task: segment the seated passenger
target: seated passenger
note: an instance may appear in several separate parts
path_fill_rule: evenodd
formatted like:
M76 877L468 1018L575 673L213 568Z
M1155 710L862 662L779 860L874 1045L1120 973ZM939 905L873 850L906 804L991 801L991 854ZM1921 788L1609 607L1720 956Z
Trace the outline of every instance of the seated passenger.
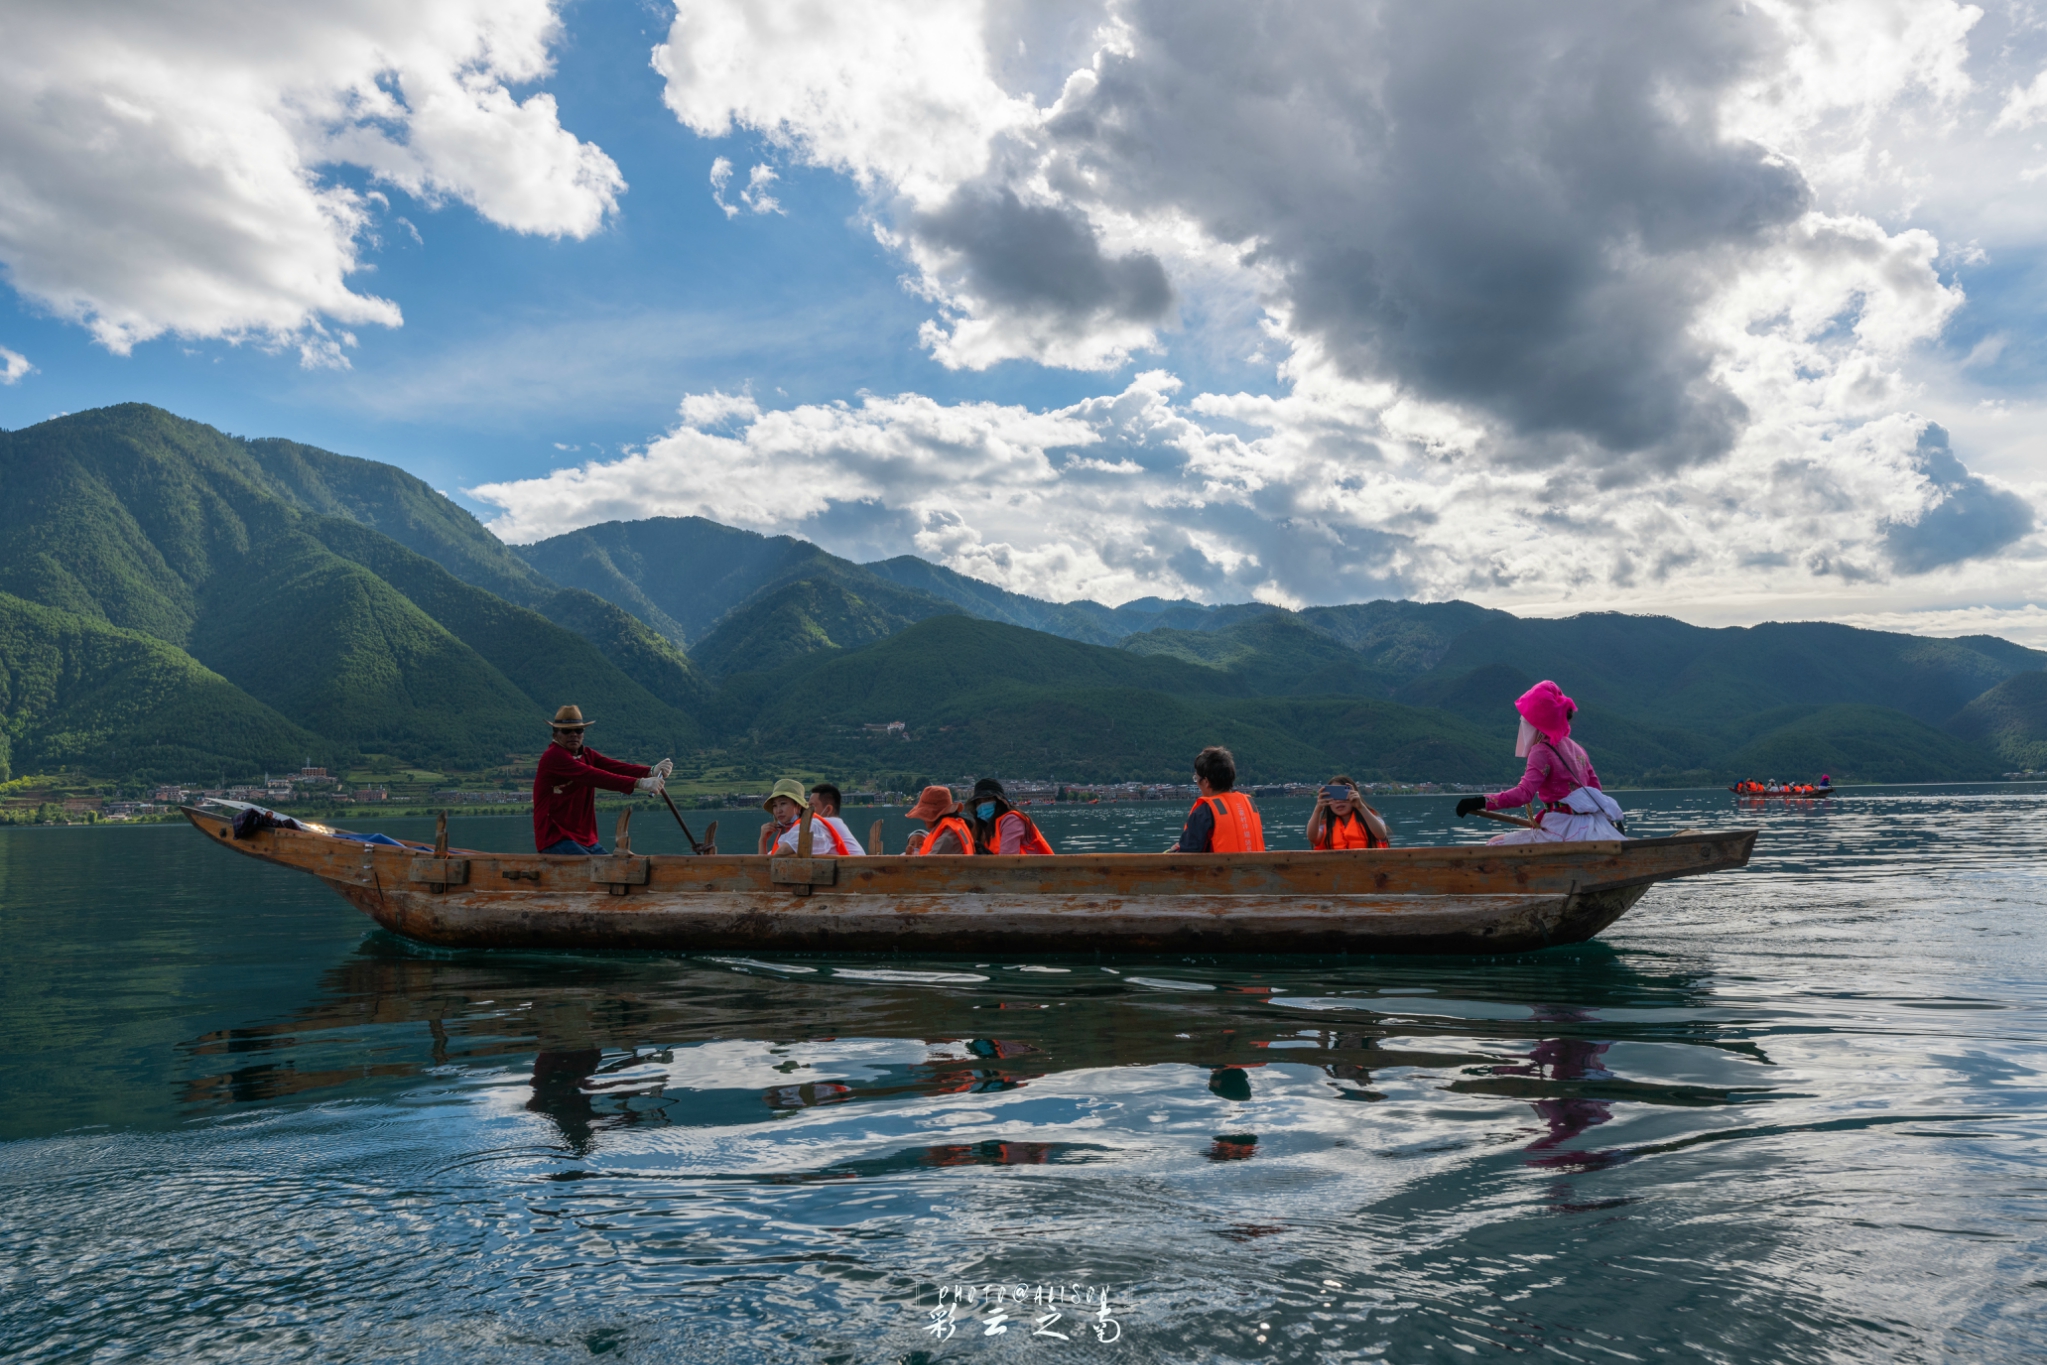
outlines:
M971 810L975 852L983 854L1023 855L1052 854L1054 850L1032 821L1011 806L999 781L993 778L984 778L977 783L968 804Z
M767 805L777 821L772 828L777 832L770 848L773 856L792 856L797 854L803 823L801 817L806 805L800 783L792 779L782 779L775 784ZM828 817L812 812L810 856L864 856L865 851L845 823L834 814Z
M928 829L911 833L906 854L918 856L932 855L945 856L974 854L974 840L971 828L961 814L962 809L948 787L933 785L925 788L916 804L906 812L907 818L924 822Z
M814 815L820 818L839 816L843 799L840 790L831 782L820 782L812 786L809 791L809 804Z
M1514 702L1521 722L1514 753L1527 761L1521 783L1509 791L1461 799L1455 808L1459 819L1478 810L1501 811L1539 799L1544 808L1535 826L1492 838L1490 844L1512 844L1623 839L1623 809L1606 795L1587 752L1569 736L1576 705L1553 681L1543 680Z
M1168 852L1198 853L1264 851L1262 823L1250 799L1233 790L1237 774L1232 754L1226 748L1211 745L1198 754L1193 767L1200 796L1191 808L1179 840Z
M769 796L763 804L763 808L771 817L771 823L763 825L760 831L757 852L764 856L770 854L784 832L794 827L804 806L804 799L801 784L791 779L782 779L775 783Z
M1354 780L1344 774L1331 778L1318 795L1317 803L1309 819L1306 832L1312 850L1329 850L1381 848L1390 846L1389 832L1382 817L1361 798Z

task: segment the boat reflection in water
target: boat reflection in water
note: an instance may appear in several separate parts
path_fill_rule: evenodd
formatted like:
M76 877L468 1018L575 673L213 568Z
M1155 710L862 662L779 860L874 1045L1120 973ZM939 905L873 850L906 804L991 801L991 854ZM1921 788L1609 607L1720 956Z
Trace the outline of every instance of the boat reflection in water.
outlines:
M1580 1139L1610 1121L1615 1101L1700 1108L1763 1098L1766 1088L1711 1088L1618 1076L1608 1058L1616 1039L1676 1040L1759 1060L1754 1047L1684 1019L1706 999L1704 982L1684 970L1645 971L1600 944L1528 959L1270 959L1140 968L1094 960L1024 964L806 959L775 963L740 960L482 954L429 955L381 934L325 977L315 998L289 1017L211 1033L188 1044L184 1103L198 1109L403 1092L431 1074L525 1080L524 1110L547 1119L567 1157L591 1156L609 1131L648 1127L751 1129L834 1107L972 1104L1089 1071L1111 1078L1127 1068L1193 1068L1208 1095L1250 1116L1264 1093L1293 1093L1302 1074L1318 1075L1325 1098L1378 1107L1388 1099L1376 1076L1426 1081L1437 1095L1526 1102L1540 1126L1524 1149L1529 1166L1585 1170L1627 1159L1626 1149L1589 1149ZM808 1174L825 1179L920 1166L1051 1165L1098 1160L1115 1145L1019 1133L965 1142L908 1143L885 1155L838 1156ZM1219 1125L1204 1148L1210 1162L1253 1161L1271 1147L1273 1132ZM1601 1006L1653 1016L1654 1022L1613 1024Z

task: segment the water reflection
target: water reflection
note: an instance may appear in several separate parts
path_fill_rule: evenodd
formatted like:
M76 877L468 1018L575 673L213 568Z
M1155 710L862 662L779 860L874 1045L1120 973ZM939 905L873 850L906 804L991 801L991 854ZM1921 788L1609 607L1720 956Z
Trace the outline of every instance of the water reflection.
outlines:
M1662 1356L1725 1361L2032 1356L2047 1101L2037 1061L2047 1037L2047 962L2034 920L2047 899L2047 803L1995 793L1829 802L1826 809L1762 812L1767 837L1752 873L1659 890L1600 943L1511 959L767 959L426 952L373 932L321 887L143 831L95 846L152 850L131 864L101 853L91 887L10 845L6 996L11 1142L0 1165L0 1254L27 1307L0 1321L0 1350L30 1360L147 1354L165 1358L676 1359L996 1359L1026 1334L985 1335L1022 1290L1054 1284L1112 1296L1119 1358L1143 1360ZM1646 830L1726 819L1725 794L1627 795ZM925 1333L941 1285L979 1286L942 1347ZM1451 827L1443 800L1397 811L1397 828Z
M570 1159L600 1155L610 1133L651 1127L742 1132L840 1108L958 1114L963 1106L1093 1089L1089 1077L1136 1069L1169 1079L1192 1069L1206 1095L1249 1118L1268 1100L1293 1112L1282 1123L1300 1133L1345 1126L1299 1113L1308 1076L1322 1099L1376 1106L1389 1098L1381 1076L1444 1094L1519 1101L1541 1124L1523 1158L1534 1169L1596 1169L1627 1158L1630 1149L1582 1140L1613 1118L1615 1103L1692 1108L1754 1104L1769 1098L1768 1057L1754 1041L1728 1034L1709 979L1694 967L1633 958L1600 944L1516 962L1271 960L1238 966L1176 962L1172 977L1094 960L1016 964L819 958L797 961L428 953L379 933L322 978L310 1001L286 1017L203 1034L187 1044L183 1102L197 1113L290 1101L403 1095L431 1077L449 1079L452 1098L522 1077L522 1111L545 1118L557 1148ZM1045 1164L1073 1144L1007 1137L932 1144L909 1143L874 1159L932 1166ZM1618 1040L1723 1053L1747 1083L1718 1086L1626 1075L1611 1054ZM1203 1154L1212 1162L1254 1160L1268 1134L1242 1128L1211 1131ZM816 1170L851 1169L835 1149Z

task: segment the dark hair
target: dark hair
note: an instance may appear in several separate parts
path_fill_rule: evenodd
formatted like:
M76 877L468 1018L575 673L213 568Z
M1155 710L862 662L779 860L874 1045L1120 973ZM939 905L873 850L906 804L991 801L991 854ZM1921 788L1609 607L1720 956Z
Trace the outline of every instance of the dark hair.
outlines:
M828 782L822 782L810 787L809 792L813 797L821 793L828 796L835 810L843 806L843 800L841 792L835 785Z
M999 781L993 778L984 778L977 782L966 804L966 813L973 832L977 850L982 853L992 853L996 851L997 824L1003 816L1014 809ZM983 822L975 808L984 798L992 801L996 808L992 819Z
M1233 755L1228 749L1220 746L1209 746L1201 751L1194 761L1194 772L1198 778L1206 779L1215 791L1221 792L1233 789L1236 778L1236 767Z
M1355 788L1357 784L1353 778L1346 774L1338 774L1329 779L1324 785L1342 785Z

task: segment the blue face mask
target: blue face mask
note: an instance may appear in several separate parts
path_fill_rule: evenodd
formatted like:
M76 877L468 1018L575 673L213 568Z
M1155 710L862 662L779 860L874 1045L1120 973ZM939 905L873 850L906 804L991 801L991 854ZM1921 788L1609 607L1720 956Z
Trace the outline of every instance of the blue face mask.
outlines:
M992 802L985 802L976 807L976 816L983 822L993 821L997 806Z

